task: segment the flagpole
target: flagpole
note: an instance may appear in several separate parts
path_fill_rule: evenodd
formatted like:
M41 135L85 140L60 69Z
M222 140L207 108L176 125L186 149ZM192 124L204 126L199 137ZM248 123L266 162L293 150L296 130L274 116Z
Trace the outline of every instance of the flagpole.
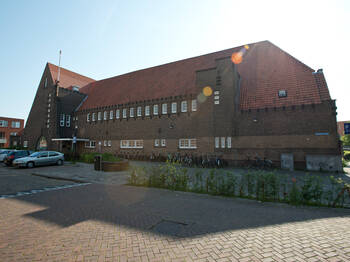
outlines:
M56 89L57 87L56 92L56 96L58 96L59 88L58 84L60 79L60 71L61 55L62 51L60 49L59 54L59 58L58 73L56 83Z

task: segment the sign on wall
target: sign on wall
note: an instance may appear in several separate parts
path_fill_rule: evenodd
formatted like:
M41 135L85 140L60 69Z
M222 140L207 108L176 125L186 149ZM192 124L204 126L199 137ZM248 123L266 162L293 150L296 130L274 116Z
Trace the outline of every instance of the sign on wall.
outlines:
M344 123L344 134L350 134L350 123Z

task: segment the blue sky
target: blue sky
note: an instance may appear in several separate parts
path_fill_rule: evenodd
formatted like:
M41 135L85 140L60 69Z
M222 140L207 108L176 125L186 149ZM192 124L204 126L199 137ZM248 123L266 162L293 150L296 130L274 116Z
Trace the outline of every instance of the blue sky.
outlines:
M332 98L337 100L338 112L338 120L350 120L350 95L347 75L350 68L350 1L227 1L221 0L145 1L77 0L71 1L3 0L1 3L0 16L1 49L0 70L1 83L0 88L0 116L27 118L45 65L47 61L58 64L58 52L62 50L62 66L66 68L97 80L144 68L254 42L265 40L270 41L314 69L323 68Z

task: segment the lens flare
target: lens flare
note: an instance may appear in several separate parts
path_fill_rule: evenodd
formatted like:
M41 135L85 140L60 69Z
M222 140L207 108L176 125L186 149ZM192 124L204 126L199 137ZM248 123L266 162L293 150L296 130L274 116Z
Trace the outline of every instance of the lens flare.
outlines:
M236 52L232 54L231 59L234 64L240 64L242 61L243 57L243 53L241 52Z
M209 86L207 86L203 88L203 92L204 96L208 97L212 95L213 92L211 87Z
M244 47L247 51L249 49L249 45L245 45Z

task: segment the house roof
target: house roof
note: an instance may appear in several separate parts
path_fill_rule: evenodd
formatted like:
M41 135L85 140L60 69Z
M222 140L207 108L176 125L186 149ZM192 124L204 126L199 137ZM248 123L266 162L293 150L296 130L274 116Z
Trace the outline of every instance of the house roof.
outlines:
M82 87L90 83L95 81L96 80L90 78L71 71L61 67L60 70L60 75L59 86L64 88L71 89L72 86L77 86ZM57 81L58 71L58 66L55 65L50 63L46 63L49 68L52 78L53 82Z
M174 62L137 71L98 81L91 81L79 90L88 96L79 110L123 104L130 102L141 101L188 94L197 95L202 91L195 85L196 71L216 67L215 59L230 57L233 53L244 50L244 55L241 63L237 64L237 70L241 77L240 106L242 110L262 108L321 103L321 101L330 99L328 88L322 72L315 74L314 70L304 64L268 41L263 41L247 45L248 47L241 46ZM287 97L278 98L278 90L287 90Z

